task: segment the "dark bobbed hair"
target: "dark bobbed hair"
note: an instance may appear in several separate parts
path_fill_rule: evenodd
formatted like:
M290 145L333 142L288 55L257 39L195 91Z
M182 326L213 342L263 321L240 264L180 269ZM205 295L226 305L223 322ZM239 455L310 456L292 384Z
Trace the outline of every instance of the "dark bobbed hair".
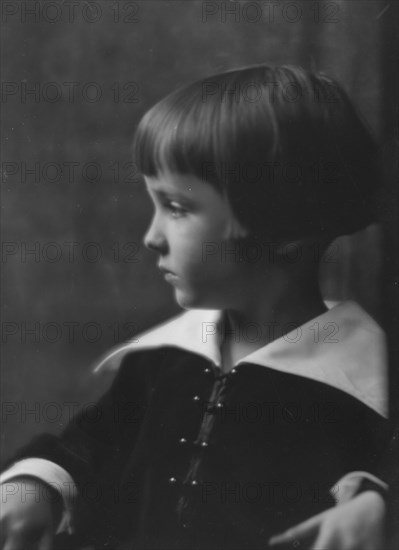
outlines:
M152 107L141 120L135 135L134 148L135 161L142 174L149 177L158 177L165 171L193 175L212 185L222 194L226 195L238 220L247 228L252 236L282 241L313 237L328 240L360 230L374 221L373 195L377 186L376 145L340 85L323 74L312 74L299 67L285 66L272 68L262 65L230 71L207 78L176 90Z

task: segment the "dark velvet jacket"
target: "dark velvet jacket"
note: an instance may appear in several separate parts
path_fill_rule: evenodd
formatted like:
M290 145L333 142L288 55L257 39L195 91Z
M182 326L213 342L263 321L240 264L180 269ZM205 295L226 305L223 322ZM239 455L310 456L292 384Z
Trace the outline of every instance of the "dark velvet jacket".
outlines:
M334 505L334 493L340 490L339 483L332 492L331 487L346 474L353 471L365 471L384 479L384 457L390 432L387 420L375 410L347 391L313 378L244 360L226 374L206 355L190 351L182 342L182 347L163 345L146 346L131 353L127 349L111 388L98 403L96 409L73 420L60 437L44 435L33 441L16 459L34 456L52 461L67 471L77 485L78 495L75 501L73 518L76 539L82 544L92 544L97 548L140 550L237 549L265 549L270 537Z

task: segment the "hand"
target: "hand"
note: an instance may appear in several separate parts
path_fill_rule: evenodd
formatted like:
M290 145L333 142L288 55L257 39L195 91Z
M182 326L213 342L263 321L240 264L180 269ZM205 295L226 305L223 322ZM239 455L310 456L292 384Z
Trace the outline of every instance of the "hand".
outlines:
M51 550L56 530L62 510L57 492L48 485L34 478L19 478L2 484L1 489L2 493L0 515L0 528L1 532L0 549L5 550Z
M281 534L272 537L269 541L270 547L276 550L290 549L297 550L305 549L312 550L381 550L384 546L385 522L385 501L379 493L370 490L359 494L349 501L328 510L292 528Z

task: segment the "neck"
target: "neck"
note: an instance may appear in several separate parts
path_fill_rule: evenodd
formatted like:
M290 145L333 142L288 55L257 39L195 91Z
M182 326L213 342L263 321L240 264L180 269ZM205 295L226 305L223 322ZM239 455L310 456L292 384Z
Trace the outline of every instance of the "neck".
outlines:
M276 271L266 277L254 277L234 307L224 310L224 322L221 328L222 347L227 358L227 362L235 361L291 331L315 317L319 316L327 310L317 284L317 273L303 277L299 277L292 273L282 270Z

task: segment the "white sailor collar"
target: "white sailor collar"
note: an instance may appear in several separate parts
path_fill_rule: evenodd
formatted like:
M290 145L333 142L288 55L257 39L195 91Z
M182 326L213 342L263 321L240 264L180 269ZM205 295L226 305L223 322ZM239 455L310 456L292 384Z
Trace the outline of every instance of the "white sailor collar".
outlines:
M385 336L378 324L354 301L347 301L336 305L324 313L236 362L235 366L245 363L250 363L315 380L339 389L353 396L386 418L388 414L387 395L387 360ZM96 372L103 369L112 370L117 369L123 357L129 353L145 349L168 347L176 347L205 357L217 366L221 367L221 357L217 327L223 316L220 310L196 310L186 311L154 328L136 336L133 340L119 346L109 353L95 368Z

